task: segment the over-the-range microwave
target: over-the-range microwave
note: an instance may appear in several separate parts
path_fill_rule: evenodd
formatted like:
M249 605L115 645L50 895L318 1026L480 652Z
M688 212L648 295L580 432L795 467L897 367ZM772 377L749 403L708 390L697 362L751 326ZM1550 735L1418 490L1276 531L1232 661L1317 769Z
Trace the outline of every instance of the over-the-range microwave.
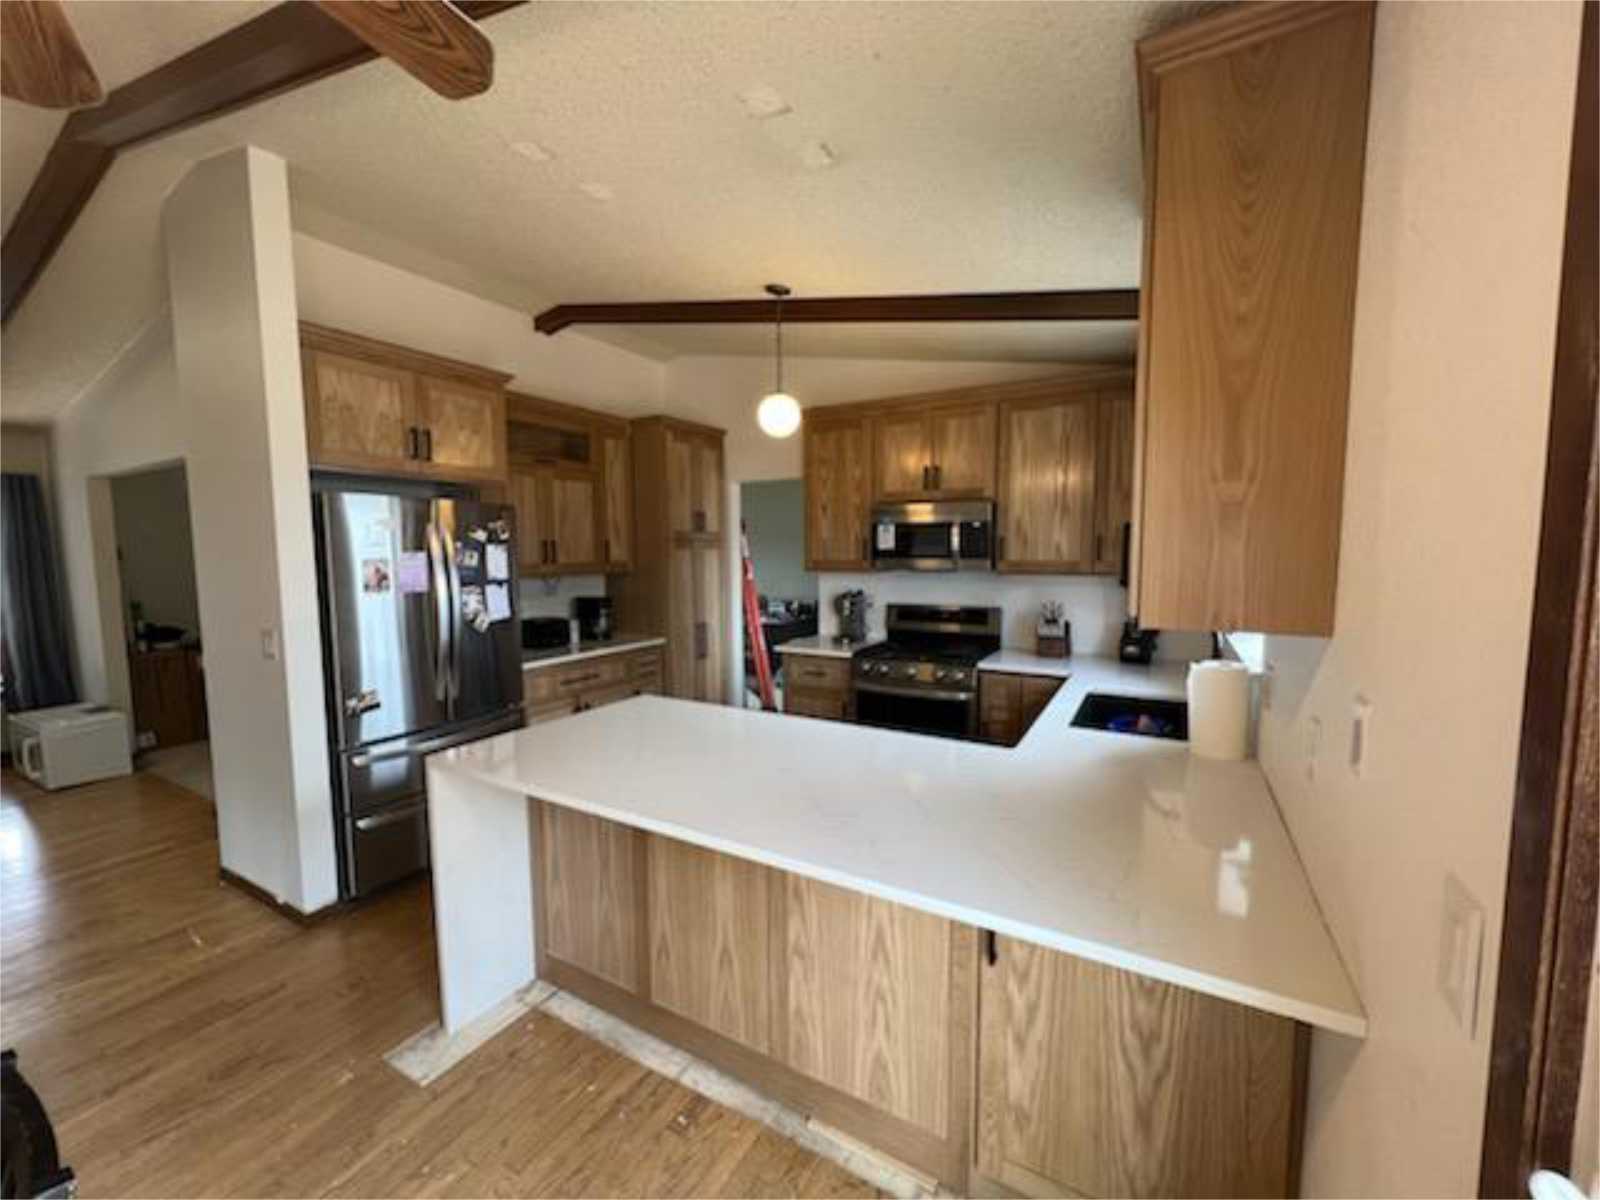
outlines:
M986 500L911 502L881 505L873 510L870 538L874 568L937 571L993 569L995 553L994 502Z

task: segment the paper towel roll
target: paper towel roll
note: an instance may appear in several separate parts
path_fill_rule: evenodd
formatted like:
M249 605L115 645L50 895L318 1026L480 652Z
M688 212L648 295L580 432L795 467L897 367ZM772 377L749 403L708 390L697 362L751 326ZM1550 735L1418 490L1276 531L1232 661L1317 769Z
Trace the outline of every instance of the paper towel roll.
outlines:
M1191 664L1187 679L1190 750L1196 755L1210 759L1243 760L1248 754L1250 714L1250 677L1248 667L1242 663L1224 660L1207 660Z

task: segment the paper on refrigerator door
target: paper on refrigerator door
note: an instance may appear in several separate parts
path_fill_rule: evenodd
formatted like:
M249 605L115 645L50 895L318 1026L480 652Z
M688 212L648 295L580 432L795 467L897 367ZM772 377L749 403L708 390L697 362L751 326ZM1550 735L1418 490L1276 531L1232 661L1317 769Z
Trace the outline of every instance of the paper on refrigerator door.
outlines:
M490 543L485 546L486 557L485 561L487 578L492 582L501 582L509 580L510 574L509 552L505 544Z
M488 621L497 622L509 619L512 614L509 587L504 583L489 583L485 590Z

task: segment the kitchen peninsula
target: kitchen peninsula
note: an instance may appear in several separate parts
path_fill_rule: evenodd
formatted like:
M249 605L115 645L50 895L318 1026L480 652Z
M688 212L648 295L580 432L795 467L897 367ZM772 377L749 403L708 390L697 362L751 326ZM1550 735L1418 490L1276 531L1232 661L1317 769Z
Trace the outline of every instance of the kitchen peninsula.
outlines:
M1309 1026L1364 1037L1366 1020L1258 766L1195 760L1183 744L1072 727L1071 718L1087 692L1181 696L1181 667L1134 668L1081 658L1018 747L1006 748L647 696L456 749L429 760L435 901L444 1028L456 1032L539 977L683 1047L767 1092L962 1190L991 1182L1027 1194L1287 1194L1295 1189Z

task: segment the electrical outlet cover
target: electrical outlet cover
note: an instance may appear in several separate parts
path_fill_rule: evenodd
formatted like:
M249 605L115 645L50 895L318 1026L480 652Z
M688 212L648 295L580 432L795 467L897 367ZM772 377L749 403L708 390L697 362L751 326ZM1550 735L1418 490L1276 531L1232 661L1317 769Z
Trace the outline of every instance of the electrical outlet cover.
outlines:
M1470 1040L1474 1036L1479 998L1484 918L1483 908L1454 873L1447 873L1444 883L1437 984L1447 1006Z

